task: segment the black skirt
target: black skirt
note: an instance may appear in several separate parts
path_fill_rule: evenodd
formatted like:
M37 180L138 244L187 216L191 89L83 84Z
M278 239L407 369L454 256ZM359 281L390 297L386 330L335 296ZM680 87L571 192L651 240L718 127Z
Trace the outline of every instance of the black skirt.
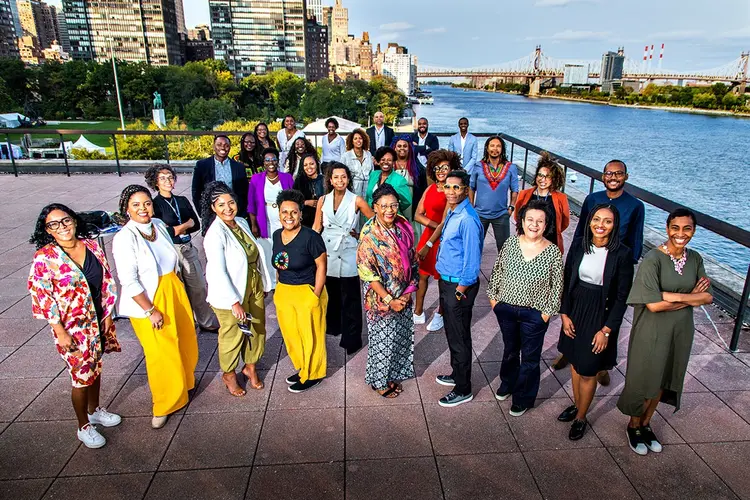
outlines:
M571 293L571 311L569 315L575 329L575 339L570 339L561 328L558 349L570 362L581 376L595 376L599 371L612 369L616 365L617 349L617 332L613 331L610 335L606 349L601 354L596 354L592 351L593 347L592 343L595 335L604 325L605 304L603 302L602 287L579 281Z

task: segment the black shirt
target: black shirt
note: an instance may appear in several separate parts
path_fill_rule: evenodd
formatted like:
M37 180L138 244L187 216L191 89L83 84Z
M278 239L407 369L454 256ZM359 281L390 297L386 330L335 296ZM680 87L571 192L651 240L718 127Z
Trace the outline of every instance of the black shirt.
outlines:
M186 243L190 241L190 234L196 232L200 229L200 221L188 199L183 196L173 195L169 198L165 198L158 193L153 199L154 217L161 219L165 224L174 244ZM188 221L189 219L193 220L195 224L192 228L188 229L187 234L180 236L175 236L173 227L179 225Z
M273 235L273 265L278 271L280 283L291 285L308 285L315 286L315 278L317 267L314 260L326 252L326 248L323 239L318 233L303 225L296 237L286 245L282 244L281 235L283 229L277 230Z
M303 193L305 200L317 200L325 194L323 191L324 186L323 179L323 175L319 174L314 180L309 179L304 172L295 179L293 188L298 190ZM304 205L302 212L302 225L308 227L312 227L315 221L316 207Z
M82 270L90 290L98 320L101 321L103 317L102 296L101 298L103 283L103 269L101 264L95 255L87 248Z

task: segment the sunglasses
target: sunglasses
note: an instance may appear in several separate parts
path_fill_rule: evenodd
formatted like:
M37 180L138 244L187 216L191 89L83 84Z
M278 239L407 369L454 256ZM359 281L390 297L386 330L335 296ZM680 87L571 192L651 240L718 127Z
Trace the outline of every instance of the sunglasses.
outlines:
M266 157L265 159L264 157L264 162L269 163L278 163L278 159L273 157Z
M70 217L66 217L58 221L51 221L45 224L46 228L54 231L58 230L61 226L64 227L68 227L74 224L74 220Z
M446 165L441 165L443 166L436 166L435 168L435 172L450 172L451 169L450 166Z
M444 186L444 190L461 191L465 186L457 184L445 184Z

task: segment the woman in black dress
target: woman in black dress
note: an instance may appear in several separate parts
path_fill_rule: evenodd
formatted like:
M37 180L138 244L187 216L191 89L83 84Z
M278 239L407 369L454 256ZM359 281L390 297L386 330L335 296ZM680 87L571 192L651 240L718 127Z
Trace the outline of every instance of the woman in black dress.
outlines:
M312 227L314 223L316 210L318 201L324 194L324 178L316 156L308 153L303 155L300 159L302 170L297 176L294 182L293 188L301 192L304 196L304 205L302 215L302 224L306 227Z
M612 369L617 363L617 345L619 330L627 305L626 301L633 281L633 268L631 252L619 239L619 214L617 208L606 203L593 208L585 222L586 226L583 239L574 242L569 251L565 266L563 295L561 309L562 328L557 349L570 361L574 396L574 404L565 409L557 419L564 422L573 422L569 434L571 441L583 438L587 425L586 414L595 394L597 385L596 376L599 371Z

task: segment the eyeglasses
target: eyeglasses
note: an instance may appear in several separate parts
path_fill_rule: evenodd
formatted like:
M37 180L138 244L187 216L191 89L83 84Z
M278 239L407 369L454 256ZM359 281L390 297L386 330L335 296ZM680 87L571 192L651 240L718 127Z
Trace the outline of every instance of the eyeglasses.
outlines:
M435 172L449 172L450 170L450 166L448 165L443 165L439 166L436 166L435 168Z
M465 186L458 184L445 184L444 186L444 190L449 190L458 191L462 190Z
M605 178L614 178L621 179L625 177L627 172L623 171L608 171L603 174Z
M68 216L58 221L51 221L45 224L46 228L54 231L58 230L61 226L68 227L74 224L74 219Z
M551 179L552 177L552 175L548 174L540 174L542 173L538 174L537 173L536 177L542 179Z
M399 207L399 204L395 203L397 204L389 204L391 205L383 204L378 204L381 210L385 211L390 209L392 211L398 211Z
M158 181L170 182L175 180L175 177L171 175L161 175L157 177Z
M274 157L265 157L264 160L264 162L269 163L278 163L278 159Z

